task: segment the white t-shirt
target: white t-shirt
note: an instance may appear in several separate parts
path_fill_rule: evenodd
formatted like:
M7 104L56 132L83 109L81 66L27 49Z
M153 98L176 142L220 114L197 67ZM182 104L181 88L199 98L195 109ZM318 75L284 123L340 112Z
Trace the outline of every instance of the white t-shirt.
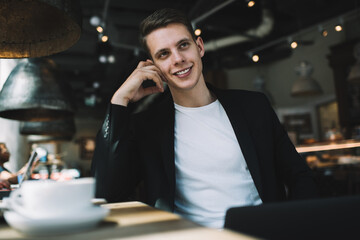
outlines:
M186 218L205 226L215 228L222 228L224 224L224 218L227 209L234 206L257 205L262 203L249 171L233 129L224 109L218 100L208 105L202 107L192 108L185 107L175 104L175 143L176 188L175 199L175 213L179 214Z

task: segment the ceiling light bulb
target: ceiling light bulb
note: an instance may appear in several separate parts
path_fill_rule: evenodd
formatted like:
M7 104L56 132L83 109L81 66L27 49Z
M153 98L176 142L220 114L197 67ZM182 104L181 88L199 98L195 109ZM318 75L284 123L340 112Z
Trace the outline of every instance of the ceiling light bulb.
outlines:
M323 37L327 37L328 35L328 31L325 29L324 28L322 25L319 25L318 28L318 30Z
M343 30L343 29L342 25L339 24L335 26L335 31L339 32Z
M255 5L255 1L249 1L248 3L248 7L253 7Z
M335 27L335 31L339 32L343 30L344 20L341 16L338 21L338 23Z
M108 60L109 63L115 63L115 59L116 60L114 55L109 55L107 60Z
M196 36L200 36L201 34L201 28L200 30L199 28L194 31L194 32Z
M258 62L259 60L259 56L255 54L252 56L253 63L254 62Z
M297 48L298 44L296 41L292 41L294 42L291 42L290 47L291 45L292 50L293 49Z
M109 36L105 35L101 37L101 41L103 42L107 42L108 41L108 37Z
M328 31L327 30L323 30L321 33L321 34L323 37L327 37L328 35Z
M96 16L92 16L90 19L90 23L92 26L96 26L100 25L101 21L100 17Z
M95 29L100 33L104 32L103 31L103 28L100 26L99 26Z
M99 62L104 63L108 62L107 61L107 59L105 55L100 55L99 58Z
M97 89L98 88L100 87L100 83L96 81L94 82L93 83L93 88Z

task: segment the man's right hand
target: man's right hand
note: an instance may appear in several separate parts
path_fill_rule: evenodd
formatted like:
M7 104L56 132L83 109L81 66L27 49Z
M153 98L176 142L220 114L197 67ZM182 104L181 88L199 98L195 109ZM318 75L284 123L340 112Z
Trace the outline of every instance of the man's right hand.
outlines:
M114 94L110 103L125 106L127 106L130 101L135 102L139 100L148 95L164 91L163 85L163 81L166 81L161 72L159 68L155 66L151 60L145 61L140 61L137 67L121 86ZM157 85L145 88L141 84L146 80L151 80Z

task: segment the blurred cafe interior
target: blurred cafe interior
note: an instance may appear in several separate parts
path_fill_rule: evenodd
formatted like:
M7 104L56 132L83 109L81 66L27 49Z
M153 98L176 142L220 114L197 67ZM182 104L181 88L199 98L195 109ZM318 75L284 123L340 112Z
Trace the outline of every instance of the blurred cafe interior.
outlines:
M360 195L360 0L329 1L325 0L175 0L133 1L89 0L80 0L78 4L62 5L67 17L62 16L61 11L52 12L42 7L28 11L17 1L6 1L0 0L0 142L5 143L10 154L9 160L4 166L13 172L18 171L27 162L32 151L37 148L44 149L47 157L42 163L58 170L74 170L72 177L89 177L92 156L95 146L95 137L104 119L107 106L113 94L141 60L147 59L138 42L138 28L140 21L157 9L167 7L183 10L192 22L196 35L201 36L205 42L204 71L205 80L218 88L241 89L263 92L267 96L293 143L313 171L322 197ZM160 95L154 95L130 106L133 112L141 111L157 101ZM50 2L44 0L32 2Z

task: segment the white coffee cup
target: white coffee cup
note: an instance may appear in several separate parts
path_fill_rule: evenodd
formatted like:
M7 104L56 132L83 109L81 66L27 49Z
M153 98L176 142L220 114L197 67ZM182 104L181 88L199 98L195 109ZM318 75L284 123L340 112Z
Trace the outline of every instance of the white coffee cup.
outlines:
M12 192L8 201L5 201L10 205L8 208L24 216L31 218L54 218L72 215L81 212L93 206L91 201L94 196L95 188L95 178L81 178L72 180L58 182L50 180L40 181L25 181L20 188Z

